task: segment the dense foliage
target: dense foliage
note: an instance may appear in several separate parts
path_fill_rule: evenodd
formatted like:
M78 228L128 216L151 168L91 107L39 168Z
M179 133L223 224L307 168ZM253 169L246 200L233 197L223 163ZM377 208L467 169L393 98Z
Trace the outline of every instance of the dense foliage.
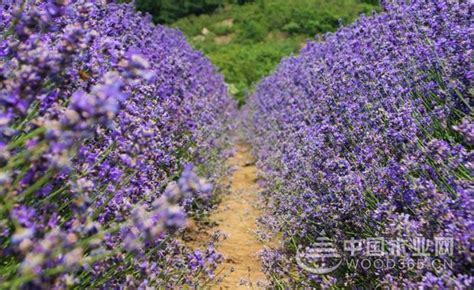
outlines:
M273 71L282 58L300 50L307 38L312 38L317 34L335 31L342 25L348 24L355 20L361 13L371 13L377 6L366 3L372 1L344 0L300 0L296 1L278 0L260 0L243 5L228 5L209 15L192 16L181 19L170 26L179 27L188 38L193 46L203 51L222 72L233 93L241 104L245 101L246 95L256 82Z
M202 0L198 1L194 0L136 0L135 2L137 10L150 13L153 17L153 21L157 23L171 23L185 16L192 14L197 15L212 12L225 2L221 0Z
M227 121L233 110L233 102L228 98L223 79L203 56L189 47L181 33L151 23L150 19L137 14L131 5L104 4L100 1L27 1L3 1L0 7L0 30L3 34L0 41L0 288L54 288L77 287L104 288L189 285L209 278L221 258L211 244L206 251L190 251L173 234L186 223L186 215L204 209L211 204L216 190L197 174L204 175L211 181L218 177L226 139Z
M268 215L262 221L266 228L282 234L284 248L264 253L264 268L276 285L309 286L416 288L422 286L441 289L468 288L473 286L474 192L474 143L473 100L470 89L472 78L471 63L472 59L471 18L474 7L469 1L427 0L385 1L384 13L359 19L356 23L327 36L321 41L308 43L299 56L286 59L273 75L262 82L248 104L250 135L249 140L253 142L260 168L264 171ZM387 241L401 241L406 253L394 257L396 266L392 268L350 268L343 263L336 271L326 275L315 275L295 263L295 255L305 249L310 253L319 237L330 239L335 243L344 260L364 258L369 250L365 246L351 252L344 251L344 241L381 238ZM451 266L440 270L428 267L402 268L399 263L404 259L419 259L415 242L422 238L432 241L438 237L448 237L454 240L454 253L423 257L430 266L434 258ZM432 254L435 249L433 243L427 243L422 248ZM386 244L382 251L394 245Z
M242 5L248 2L252 2L256 0L135 0L134 2L138 11L146 12L152 15L152 18L155 23L169 24L174 22L181 18L191 15L195 15L208 14L214 12L217 8L222 7L226 4L230 4L234 3ZM122 0L122 2L132 2L129 0Z

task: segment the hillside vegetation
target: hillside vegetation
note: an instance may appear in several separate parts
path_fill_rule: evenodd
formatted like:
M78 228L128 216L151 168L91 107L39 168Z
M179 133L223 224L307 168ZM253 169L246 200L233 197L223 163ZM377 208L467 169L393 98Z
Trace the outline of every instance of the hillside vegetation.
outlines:
M313 39L315 35L334 31L341 26L353 22L361 13L370 14L378 8L373 0L364 1L356 0L299 0L295 1L277 0L266 0L246 3L242 5L236 4L222 4L211 14L194 15L185 17L169 25L178 28L186 35L192 46L203 51L224 75L232 94L235 95L240 104L244 102L246 94L258 80L269 74L284 57L298 52L309 37Z
M249 2L253 2L255 0L136 0L135 3L138 10L147 12L151 14L155 23L166 24L172 23L183 17L190 15L210 14L220 7L224 7L225 4L237 4L241 5ZM122 0L120 1L129 3L132 1L126 0Z

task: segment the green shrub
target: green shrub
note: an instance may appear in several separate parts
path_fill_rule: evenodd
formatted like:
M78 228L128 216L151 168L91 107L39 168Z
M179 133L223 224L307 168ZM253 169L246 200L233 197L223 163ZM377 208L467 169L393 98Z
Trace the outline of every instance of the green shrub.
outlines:
M233 32L233 28L229 26L219 23L214 25L209 29L215 34L215 35L220 36L231 34Z
M246 20L241 24L241 28L242 28L239 32L238 36L238 40L243 43L254 42L258 42L263 41L267 34L267 31L264 26L260 23L256 21L252 20Z
M283 26L282 30L291 34L294 34L301 33L302 29L300 25L297 23L293 21L292 21L284 26Z

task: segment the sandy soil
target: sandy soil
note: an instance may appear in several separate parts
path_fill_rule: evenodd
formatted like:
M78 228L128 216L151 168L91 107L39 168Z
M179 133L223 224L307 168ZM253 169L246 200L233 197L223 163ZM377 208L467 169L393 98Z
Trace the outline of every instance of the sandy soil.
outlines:
M237 151L235 155L228 160L230 166L236 169L230 177L231 190L230 194L224 195L222 201L217 210L210 215L210 223L216 225L206 230L208 234L217 230L223 232L228 235L227 239L219 243L218 247L218 251L224 255L225 261L217 271L223 280L220 284L212 286L215 289L260 289L265 281L265 276L261 271L261 267L259 259L257 256L258 252L263 249L264 244L256 238L255 231L257 227L256 220L261 214L260 210L257 207L257 195L259 188L256 182L257 176L257 170L253 159L250 153L250 148L247 144L237 143L236 147ZM196 247L199 242L203 237L203 228L194 232L194 238L193 246Z

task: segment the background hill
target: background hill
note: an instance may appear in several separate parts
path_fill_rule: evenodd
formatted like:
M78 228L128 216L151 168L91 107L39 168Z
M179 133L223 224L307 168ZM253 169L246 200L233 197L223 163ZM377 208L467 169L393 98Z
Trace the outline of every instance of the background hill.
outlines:
M285 56L298 52L308 38L312 38L316 35L334 31L342 25L347 25L353 21L362 13L369 14L378 9L377 0L298 0L294 1L280 0L235 1L227 0L178 1L170 0L137 0L137 9L152 13L155 22L165 24L181 29L192 45L206 54L210 59L223 73L232 93L241 105L244 101L247 93L257 81L268 75Z

